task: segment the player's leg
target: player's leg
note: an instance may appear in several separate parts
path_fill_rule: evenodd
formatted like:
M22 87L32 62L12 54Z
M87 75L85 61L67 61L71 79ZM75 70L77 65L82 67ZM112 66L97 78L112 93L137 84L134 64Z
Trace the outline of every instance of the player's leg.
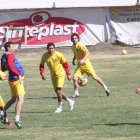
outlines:
M62 111L62 99L61 88L57 87L58 80L59 79L55 77L51 77L53 87L57 95L58 101L58 105L55 111L55 113L61 113Z
M72 111L74 106L74 101L67 97L65 93L63 92L61 88L57 87L56 90L56 91L58 98L58 106L56 111L55 112L55 113L59 113L62 112L62 99L66 100L69 104L70 111Z
M74 98L75 98L79 97L79 93L78 88L79 90L78 79L80 77L82 77L82 73L80 68L77 68L74 73L73 79L74 93L72 96Z
M62 90L62 98L68 102L69 103L69 107L70 111L72 111L74 106L75 101L70 99L70 98L66 96L66 95Z
M4 113L3 111L4 107L4 103L2 97L0 95L0 103L1 117L1 122L5 124L8 124L9 126L13 126L12 122L9 121L7 117L7 113L6 112Z
M6 112L7 109L8 111L8 109L16 100L15 96L14 98L13 96L6 104L1 112L1 114L3 117Z
M21 110L24 100L25 90L24 92L23 80L21 84L19 80L18 80L14 82L9 82L9 83L11 90L12 95L16 100L15 112L16 111L15 121L14 121L16 126L19 128L21 128L20 119L20 114Z
M107 96L110 96L110 91L107 86L106 86L101 78L96 75L96 77L91 77L98 82L102 87L103 85L103 87L105 91Z
M92 66L88 65L90 66L87 66L87 70L85 70L85 73L89 76L90 76L100 84L104 89L108 97L110 95L110 91L103 81L99 76L97 76Z
M51 77L53 87L57 95L58 101L58 105L55 111L55 113L61 113L62 111L62 96L59 91L60 90L62 89L60 88L61 89L58 88L57 90L57 85L58 79L55 77Z
M58 110L60 110L62 111L62 99L66 100L69 104L70 110L70 111L73 110L74 102L74 101L68 98L66 94L62 91L62 86L63 88L65 76L61 76L55 79L57 79L56 82L57 80L56 87L57 85L56 90L56 92L58 96L58 108L59 108L61 108L56 111L56 113L60 113L61 112Z
M2 124L4 121L4 117L5 113L4 115L2 111L4 107L4 103L2 97L0 95L0 111L1 109L0 117Z
M12 122L8 120L6 111L5 114L3 118L1 118L1 122L4 124L6 124L10 126L13 126L13 123ZM0 110L2 111L4 107L2 106L0 106Z
M16 96L16 100L17 102L15 107L16 113L15 119L15 123L18 128L21 128L21 124L19 123L20 121L20 114L21 110L24 100L24 95L18 95L20 96Z
M58 99L58 105L56 110L55 113L61 113L62 111L62 95L61 91L62 93L61 88L58 87L57 86L55 91L57 95Z

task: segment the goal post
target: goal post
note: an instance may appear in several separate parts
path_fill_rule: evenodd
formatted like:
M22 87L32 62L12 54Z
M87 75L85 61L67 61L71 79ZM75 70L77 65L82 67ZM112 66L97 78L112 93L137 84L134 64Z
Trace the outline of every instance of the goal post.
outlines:
M27 48L27 34L28 26L18 27L14 27L11 25L9 26L7 26L6 31L6 43L9 39L9 33L12 29L12 33L14 30L23 30L24 43L24 47Z

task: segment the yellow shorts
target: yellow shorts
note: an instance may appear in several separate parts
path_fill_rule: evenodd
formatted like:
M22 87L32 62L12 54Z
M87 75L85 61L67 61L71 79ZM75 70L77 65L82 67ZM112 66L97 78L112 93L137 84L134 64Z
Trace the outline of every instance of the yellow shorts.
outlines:
M6 74L0 70L0 80L2 77L6 77Z
M1 96L0 97L0 107L4 107L4 102Z
M10 82L9 80L9 84L12 96L17 96L26 94L25 93L23 83L22 81L21 85L19 80L18 80L14 82Z
M86 65L82 65L78 67L77 68L74 73L74 77L80 77L81 78L84 73L89 77L91 77L95 78L96 76L96 74L92 66L93 65L88 64L90 65L84 64Z
M57 77L51 77L53 86L54 88L55 91L57 87L62 88L64 85L65 75Z

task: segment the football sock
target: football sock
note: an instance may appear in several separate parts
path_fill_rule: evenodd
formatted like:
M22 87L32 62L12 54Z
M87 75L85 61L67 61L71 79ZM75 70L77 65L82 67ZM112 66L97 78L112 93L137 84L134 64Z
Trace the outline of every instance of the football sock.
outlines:
M75 95L79 95L78 90L75 90L74 93Z
M8 118L5 118L5 122L7 123L8 122Z
M103 86L106 92L107 88L108 89L106 85Z
M68 98L65 100L70 104L72 100Z
M6 111L4 108L1 112L1 114L3 117Z
M15 122L19 122L19 115L16 115L15 118Z
M62 108L62 102L58 102L58 108Z

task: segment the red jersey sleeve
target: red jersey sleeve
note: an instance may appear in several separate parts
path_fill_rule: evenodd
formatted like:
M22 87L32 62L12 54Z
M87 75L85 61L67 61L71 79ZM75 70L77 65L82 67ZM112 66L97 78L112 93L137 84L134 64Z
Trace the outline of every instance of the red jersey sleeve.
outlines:
M44 73L44 65L40 64L39 69L40 67L40 74Z
M67 62L66 60L66 62L62 64L64 68L67 75L70 75L71 73L70 68Z
M14 63L15 57L11 54L9 55L8 55L7 59L7 63L10 70L18 76L20 75L20 74L16 68L15 69Z

